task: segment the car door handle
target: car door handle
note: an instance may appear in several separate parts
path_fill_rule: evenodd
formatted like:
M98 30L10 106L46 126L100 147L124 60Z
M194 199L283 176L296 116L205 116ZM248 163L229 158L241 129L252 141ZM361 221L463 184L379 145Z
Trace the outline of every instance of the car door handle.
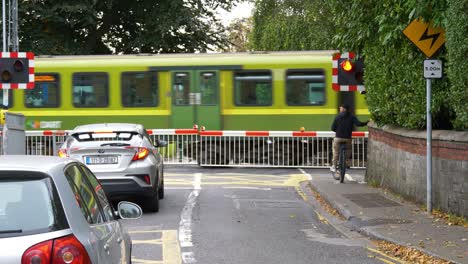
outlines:
M117 238L117 243L121 244L120 243L122 242L122 238L120 237Z

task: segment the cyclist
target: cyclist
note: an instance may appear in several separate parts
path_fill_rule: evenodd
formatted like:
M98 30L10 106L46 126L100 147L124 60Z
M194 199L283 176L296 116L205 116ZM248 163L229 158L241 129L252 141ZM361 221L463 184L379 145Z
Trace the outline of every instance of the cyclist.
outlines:
M349 151L346 151L347 156L346 159L346 165L348 168L350 164L351 154L351 147L353 126L366 126L369 121L361 122L351 113L349 104L342 104L339 108L340 113L336 116L332 125L331 130L336 132L335 137L333 141L333 154L332 165L330 169L334 173L338 164L338 159L340 148L340 143L346 143L346 149Z

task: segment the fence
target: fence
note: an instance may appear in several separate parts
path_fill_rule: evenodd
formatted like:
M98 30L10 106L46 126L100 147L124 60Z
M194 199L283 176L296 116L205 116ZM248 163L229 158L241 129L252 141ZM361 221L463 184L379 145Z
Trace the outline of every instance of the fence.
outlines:
M199 131L195 129L148 129L147 131L153 140L158 139L166 141L168 145L160 150L166 164L197 164L204 166L267 167L306 167L321 168L330 166L332 157L332 142L335 132L303 132L281 131ZM60 146L64 141L68 131L26 131L26 155L56 155ZM357 168L366 167L367 157L367 132L353 132L353 137L351 166ZM2 149L0 143L0 155Z

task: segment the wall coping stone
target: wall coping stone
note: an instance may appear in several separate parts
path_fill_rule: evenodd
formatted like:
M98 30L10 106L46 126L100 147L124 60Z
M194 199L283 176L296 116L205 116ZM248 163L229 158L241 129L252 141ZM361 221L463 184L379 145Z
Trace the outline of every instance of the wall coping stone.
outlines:
M377 126L374 122L369 122L368 127L379 130L394 134L401 136L426 140L427 136L426 130L408 129L392 125L385 125L381 127ZM468 143L468 131L443 130L432 130L432 140L449 141L455 142Z

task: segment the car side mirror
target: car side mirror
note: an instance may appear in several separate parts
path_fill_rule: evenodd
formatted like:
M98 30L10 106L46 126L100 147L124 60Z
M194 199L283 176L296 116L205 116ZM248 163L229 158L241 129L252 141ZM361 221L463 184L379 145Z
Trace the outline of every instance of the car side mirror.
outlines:
M167 146L167 142L166 141L157 139L155 142L155 145L153 146L158 147L163 147Z
M137 219L141 217L143 213L141 207L134 203L129 202L125 201L122 201L118 203L118 209L116 213L121 219Z

